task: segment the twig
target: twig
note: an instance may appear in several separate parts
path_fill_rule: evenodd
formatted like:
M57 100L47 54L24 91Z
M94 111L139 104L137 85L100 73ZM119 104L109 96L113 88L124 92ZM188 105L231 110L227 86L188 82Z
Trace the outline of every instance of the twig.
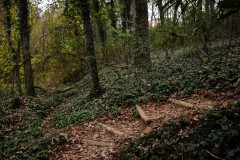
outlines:
M205 150L209 155L217 159L223 160L225 159L222 159L219 157L211 153L210 151L206 150Z

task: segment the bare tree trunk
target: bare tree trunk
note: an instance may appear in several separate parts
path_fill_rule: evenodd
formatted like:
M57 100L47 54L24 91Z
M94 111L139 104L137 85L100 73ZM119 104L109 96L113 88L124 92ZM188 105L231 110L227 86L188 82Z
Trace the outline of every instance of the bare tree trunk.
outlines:
M14 65L13 64L14 76L14 80L17 86L17 89L19 96L22 96L21 80L20 77L19 68L19 64L20 58L19 53L17 53L15 48L13 46L11 38L12 25L11 24L12 22L10 10L11 6L11 4L10 0L4 0L3 5L3 6L5 10L5 19L6 33L8 45L10 53L12 56L13 61Z
M136 49L134 57L135 65L136 66L137 66L144 69L150 69L151 61L150 56L150 52L148 44L148 9L147 0L137 0L135 1L136 9L136 15L135 22L136 28L135 26L136 42Z
M123 0L123 7L124 5L122 16L122 26L124 33L128 28L128 30L132 29L130 28L131 24L129 24L130 22L131 14L130 16L131 8L131 2L132 4L131 0Z
M110 6L111 8L110 13L111 25L113 29L114 29L112 33L113 35L113 37L115 37L117 33L116 34L117 26L117 17L115 13L115 5L114 0L110 0Z
M130 19L129 28L132 30L134 30L135 26L136 10L136 8L135 1L137 0L131 0L130 15Z
M100 39L101 44L104 45L106 41L106 33L104 29L104 21L103 21L101 16L100 13L101 13L100 9L100 5L99 0L93 0L94 9L96 16L95 16L96 18L98 30L98 34Z
M160 20L161 26L164 26L165 18L163 8L163 0L157 0L157 5L159 10L160 16Z
M150 21L151 27L154 27L154 21L153 23L154 19L154 5L155 5L152 1L151 6L151 20Z
M90 59L90 69L92 78L93 88L93 93L97 96L100 92L100 88L98 72L97 64L96 59L94 48L94 42L93 38L92 27L90 19L90 10L88 0L80 0L80 1L82 12L83 21L84 25L84 29L86 36L86 40L87 52L89 53Z
M210 9L211 19L215 19L214 15L215 13L215 9L213 0L211 0L209 1L210 5Z
M186 14L187 2L184 3L184 1L181 5L181 10L182 20L182 24L184 25L182 25L184 28L185 33L187 29L186 28Z
M173 22L174 27L177 23L177 17L178 9L178 5L176 3L174 7L173 10L174 8L173 21Z
M208 16L209 16L209 7L210 3L209 0L205 0L205 10Z
M19 0L19 14L20 34L21 42L22 48L21 46L23 57L24 69L25 83L26 87L27 95L31 96L35 96L34 83L32 67L31 63L30 46L30 28L28 22L29 24L29 13L28 4L28 0Z

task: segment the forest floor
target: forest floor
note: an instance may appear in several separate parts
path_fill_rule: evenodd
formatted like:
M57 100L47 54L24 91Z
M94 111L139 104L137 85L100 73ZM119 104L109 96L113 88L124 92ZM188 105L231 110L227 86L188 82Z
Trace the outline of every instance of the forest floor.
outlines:
M128 107L121 109L120 114L116 116L109 113L86 122L80 125L75 125L60 134L66 138L67 143L62 146L56 146L52 151L52 155L50 159L55 160L76 160L80 159L84 160L95 159L118 159L115 157L119 156L119 149L128 144L130 140L134 140L147 135L153 132L161 129L162 124L170 120L179 118L184 116L194 121L199 121L198 116L201 109L213 109L219 106L226 107L237 102L240 97L236 96L230 97L223 93L213 95L207 98L200 94L195 94L187 98L180 98L175 94L173 94L169 97L176 100L180 100L189 104L193 104L194 107L190 108L185 106L177 105L171 102L149 102L140 106L144 111L146 115L150 120L150 123L145 123L140 117L135 109ZM51 113L45 120L47 125L53 115ZM180 133L175 134L188 134L183 131ZM105 128L110 126L110 130Z
M240 138L240 109L235 107L235 101L240 108L240 48L238 43L225 52L217 45L210 48L210 58L200 53L197 57L191 53L179 53L167 62L163 57L155 61L152 70L148 72L134 68L123 69L119 68L113 69L107 67L99 70L100 84L105 92L99 97L95 98L91 97L91 78L89 74L80 81L71 85L60 86L46 92L37 89L37 97L21 97L21 107L15 108L12 104L14 98L10 95L1 98L0 109L0 159L108 159L149 159L154 156L158 159L184 159L201 159L212 159L212 154L228 159L240 158L240 144L234 140ZM169 98L194 104L195 108L185 108L168 101ZM135 105L140 106L152 123L147 124L140 118ZM179 125L184 117L188 120ZM213 109L204 110L213 105ZM171 120L175 122L170 124Z

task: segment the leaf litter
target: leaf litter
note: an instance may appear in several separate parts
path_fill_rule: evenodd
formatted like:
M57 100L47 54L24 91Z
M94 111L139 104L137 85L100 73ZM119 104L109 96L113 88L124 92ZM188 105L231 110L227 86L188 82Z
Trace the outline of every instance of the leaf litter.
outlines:
M61 133L67 139L67 143L63 146L56 146L52 151L52 155L51 160L79 160L77 159L86 160L96 159L103 160L113 159L118 153L118 148L127 144L129 140L133 140L150 133L153 129L157 130L160 129L162 124L168 120L175 119L184 115L185 116L189 117L190 120L196 122L193 124L197 124L198 118L199 109L209 106L217 107L221 104L227 103L228 104L234 103L237 99L237 97L229 98L225 97L225 95L215 95L209 98L206 98L200 94L195 94L190 98L178 97L175 93L169 97L179 99L200 107L192 109L177 106L169 102L151 102L140 105L146 114L153 122L148 125L144 124L140 117L136 116L133 112L133 110L131 107L123 108L118 116L115 116L109 113L103 116L96 118L81 125L76 125L72 127L67 131ZM99 123L101 123L113 128L121 132L125 133L124 136L121 136L111 133L100 126ZM100 145L90 145L82 140L84 139L99 142L104 142L104 144L110 144L106 146ZM184 130L182 130L177 134L183 137L188 137L188 132L192 128L188 128Z

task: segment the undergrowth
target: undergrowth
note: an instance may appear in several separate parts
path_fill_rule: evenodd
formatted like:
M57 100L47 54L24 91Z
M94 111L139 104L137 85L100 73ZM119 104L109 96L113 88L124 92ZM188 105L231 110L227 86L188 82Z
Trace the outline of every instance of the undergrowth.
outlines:
M200 90L204 90L210 93L217 92L228 92L228 95L236 95L240 93L240 59L239 48L233 48L230 55L220 55L218 48L211 48L211 54L210 61L203 62L205 55L200 55L197 57L191 53L183 53L168 61L162 59L155 62L152 70L148 72L143 70L139 70L132 68L125 70L121 70L109 68L105 68L100 71L101 85L104 88L105 92L102 96L96 99L90 99L89 95L91 91L91 81L89 81L90 77L86 77L79 83L79 87L78 93L71 97L68 102L69 105L63 110L59 111L53 119L52 124L57 127L62 128L68 127L72 125L82 123L95 117L105 113L110 112L117 115L119 108L130 106L139 103L145 103L151 101L165 101L170 94L176 92L180 95L184 96L188 96Z
M210 159L227 159L236 160L240 158L240 145L239 141L240 137L240 103L238 103L233 106L227 108L223 108L215 110L205 110L200 113L197 119L181 118L180 120L170 121L166 123L158 130L147 136L131 142L121 150L118 159L124 159L128 160L136 158L140 160L147 159L155 160L160 159L183 159L188 160L197 159L201 160Z
M64 142L64 138L57 132L48 131L43 125L44 119L53 109L57 111L51 120L51 127L66 129L76 124L80 124L106 113L118 114L121 108L133 105L139 103L146 103L150 101L165 101L171 93L177 93L183 96L187 96L200 90L205 90L208 92L228 92L229 95L236 95L240 93L240 59L239 48L235 47L225 55L216 47L209 50L210 54L208 62L206 56L198 53L179 53L170 60L155 59L151 71L139 70L130 66L128 69L116 68L110 66L101 69L100 74L101 86L105 92L99 97L94 99L90 97L91 91L91 82L89 74L81 81L75 85L73 89L67 91L50 94L48 93L36 98L26 98L23 106L19 109L12 109L8 106L1 106L0 111L2 115L0 118L1 127L0 142L0 155L5 159L47 159L51 154L51 149L53 145L57 145ZM149 143L146 143L146 155L150 153L155 153L154 151L158 145L153 138L149 137ZM181 146L187 148L184 154L188 155L193 152L182 142ZM140 151L137 145L132 147L136 150L130 150L133 155ZM171 150L175 141L170 141L165 144ZM223 132L221 137L227 137L224 135L229 134L234 136L236 132ZM221 156L218 151L207 148L209 152ZM65 106L58 109L54 107L60 104L63 99ZM182 129L177 124L170 126L177 130ZM152 151L147 145L151 143L156 145ZM217 134L221 134L221 130L216 130ZM195 142L191 148L196 148ZM204 152L203 155L209 154Z
M46 159L50 155L51 151L51 147L56 144L59 144L64 141L64 138L57 132L48 131L43 125L44 118L49 114L52 109L62 102L61 101L60 97L49 94L45 94L36 98L28 97L23 98L22 103L22 107L18 109L11 108L5 103L7 105L2 105L0 109L4 109L4 114L0 118L1 128L0 137L0 155L2 159Z

